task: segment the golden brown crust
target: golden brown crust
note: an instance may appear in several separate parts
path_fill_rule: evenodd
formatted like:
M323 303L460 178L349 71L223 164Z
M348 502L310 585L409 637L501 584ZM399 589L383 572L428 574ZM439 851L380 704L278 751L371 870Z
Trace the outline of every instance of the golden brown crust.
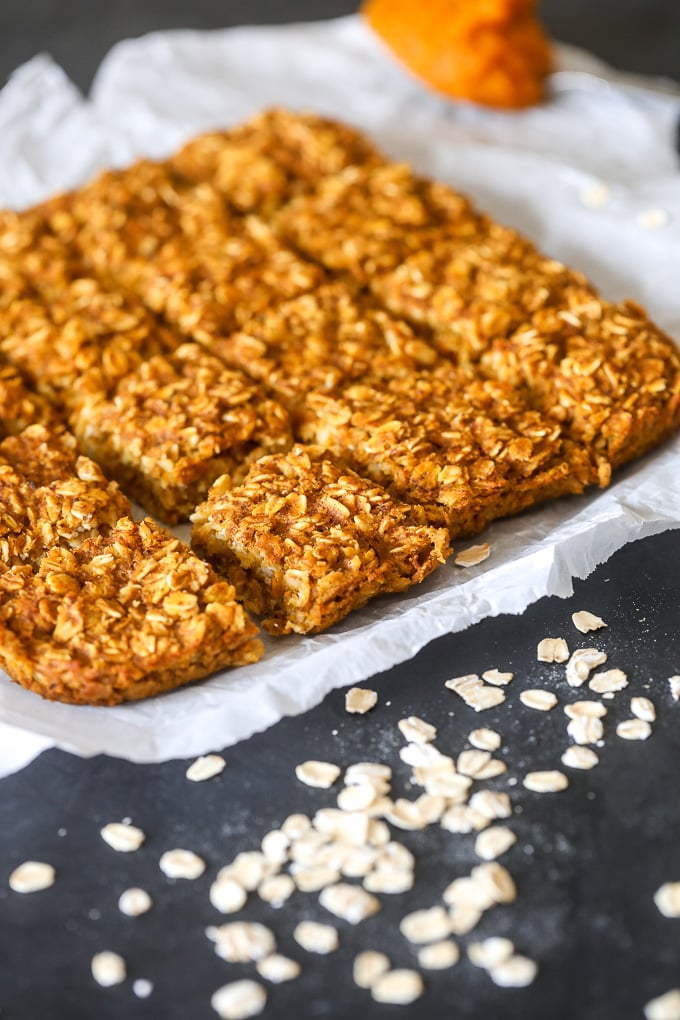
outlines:
M47 303L37 298L19 301L5 314L6 334L0 342L0 351L8 360L19 368L34 387L57 407L73 413L87 396L109 393L120 379L139 366L144 359L173 348L177 343L176 337L137 301L105 288L93 277L77 279L63 289L59 297Z
M518 394L507 388L505 395L499 394L500 384L489 384L451 368L447 378L426 376L394 381L387 386L355 384L334 396L311 394L300 418L300 435L307 441L321 445L362 474L384 485L393 496L424 507L430 523L448 527L452 537L474 534L495 517L513 514L545 498L581 491L589 478L581 452L564 443L559 425L526 406Z
M193 555L187 547L149 519L139 523L124 517L107 537L96 536L73 550L57 548L44 555L37 573L24 566L0 572L0 662L12 679L46 698L78 704L109 705L162 693L228 666L255 662L264 651L253 624L235 600L233 587L218 579L209 566Z
M295 195L313 187L320 177L336 173L349 165L377 163L382 159L369 141L359 132L347 126L311 113L294 113L281 109L270 109L227 131L204 134L186 144L168 163L171 167L193 181L206 182L217 188L234 208L241 212L268 215Z
M232 489L227 478L219 480L193 516L192 542L195 548L219 567L236 588L246 607L266 617L262 626L273 633L310 633L326 628L380 593L402 591L425 577L450 554L447 532L428 526L421 510L393 499L385 490L333 461L320 449L296 445L289 453L264 457L252 465L242 484Z
M167 243L140 271L134 289L150 309L158 313L182 334L208 346L217 338L228 335L257 314L280 302L311 290L323 283L326 275L320 267L302 258L280 243L266 224L252 217L220 244L200 243L181 237Z
M421 369L434 368L440 358L432 343L405 323L386 312L373 300L345 283L336 282L265 311L247 323L242 330L225 339L217 338L210 348L228 363L245 371L262 382L293 413L304 401L310 392L331 392L351 380L369 375L378 379L408 376Z
M82 448L128 491L133 498L162 519L173 523L186 518L204 497L213 481L225 472L237 479L243 476L249 462L266 453L288 448L292 442L289 416L281 405L267 397L261 386L238 371L227 369L222 362L195 344L183 344L172 355L153 357L121 381L110 399L96 399L81 406L73 425Z
M61 418L56 409L41 397L28 389L25 379L13 366L0 364L0 438L20 432L28 426L34 424L41 424L50 427L58 427L61 423Z
M74 548L88 537L107 534L121 517L130 513L130 503L114 482L108 482L97 465L78 453L74 437L64 430L35 425L0 442L0 560L9 566L20 563L37 564L45 552L57 546Z

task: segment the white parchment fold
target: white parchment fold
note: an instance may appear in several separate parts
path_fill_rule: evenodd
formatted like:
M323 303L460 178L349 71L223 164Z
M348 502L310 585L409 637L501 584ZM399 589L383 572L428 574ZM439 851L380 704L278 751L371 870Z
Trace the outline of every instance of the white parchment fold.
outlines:
M680 104L671 98L617 86L594 87L589 79L557 78L554 97L543 106L513 115L447 102L425 90L397 66L358 18L347 18L333 22L205 33L169 31L118 44L104 61L87 102L48 57L38 57L19 70L0 94L0 203L21 207L88 178L99 166L127 163L139 155L164 156L195 132L233 123L270 104L313 109L363 126L392 155L462 189L497 218L524 231L552 255L581 268L611 297L638 299L677 340L680 336L680 173L673 140ZM87 755L104 752L142 762L185 757L224 747L319 702L331 688L359 681L408 658L430 640L499 613L519 613L542 595L569 595L573 577L584 577L625 543L680 524L680 437L619 474L609 490L564 500L492 526L483 537L494 546L490 559L469 571L446 564L424 584L403 596L378 600L327 633L310 638L268 639L263 661L147 702L110 709L78 708L44 702L0 676L0 775L14 770L51 743ZM606 76L608 69L586 54L562 49L561 65ZM583 198L604 183L608 201L594 209ZM659 226L649 230L650 210Z

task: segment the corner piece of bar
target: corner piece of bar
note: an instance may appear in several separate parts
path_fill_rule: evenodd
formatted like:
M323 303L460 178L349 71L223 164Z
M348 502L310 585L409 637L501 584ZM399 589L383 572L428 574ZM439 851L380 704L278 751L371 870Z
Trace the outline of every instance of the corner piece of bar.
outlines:
M209 566L192 554L188 547L149 519L138 523L124 517L108 535L93 537L74 550L55 548L44 556L36 573L30 567L0 568L0 664L14 681L46 698L74 704L109 705L154 695L202 678L222 668L256 662L264 651L255 627L235 598L234 588L217 577Z
M252 465L242 485L232 488L228 479L218 480L192 518L194 524L192 536L193 546L233 583L248 609L264 616L263 628L275 634L318 632L330 626L378 594L401 591L422 580L451 553L447 531L429 526L422 510L394 499L381 487L332 460L322 449L297 445L286 454L263 457Z

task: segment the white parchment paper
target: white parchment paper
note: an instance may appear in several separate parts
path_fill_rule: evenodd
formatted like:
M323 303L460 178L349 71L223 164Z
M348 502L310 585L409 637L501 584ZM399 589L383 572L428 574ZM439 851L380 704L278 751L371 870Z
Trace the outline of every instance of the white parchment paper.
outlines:
M583 269L610 298L632 297L644 303L658 323L680 339L680 167L673 143L679 100L601 81L575 71L607 76L609 70L589 55L563 48L551 100L539 108L511 115L448 102L428 92L398 67L359 19L353 17L333 22L206 33L168 32L118 44L104 61L87 102L48 57L38 57L20 69L0 94L0 203L24 206L57 189L78 184L102 166L128 163L137 155L164 156L195 132L233 123L270 104L312 109L364 126L389 154L462 189L499 219L524 231L552 255ZM483 537L493 544L492 557L475 569L442 566L427 582L403 596L380 599L326 633L310 638L268 639L264 660L150 701L111 709L77 708L43 701L0 676L0 775L19 767L51 743L87 755L104 752L140 761L185 757L228 745L319 702L331 688L357 682L410 657L429 640L503 612L518 613L544 594L569 595L573 577L583 577L625 543L680 524L680 437L621 473L608 490L565 500L490 527ZM606 183L609 199L594 210L582 200L599 183Z

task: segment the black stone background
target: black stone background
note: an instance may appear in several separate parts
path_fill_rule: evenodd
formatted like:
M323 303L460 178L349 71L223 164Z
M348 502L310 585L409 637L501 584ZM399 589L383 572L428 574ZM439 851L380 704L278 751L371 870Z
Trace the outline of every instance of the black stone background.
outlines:
M520 950L540 961L540 976L528 990L498 990L485 974L462 960L454 969L428 975L426 995L413 1007L379 1007L350 981L351 959L360 948L387 950L396 965L409 966L416 958L396 929L404 912L437 902L444 886L475 864L471 836L457 837L433 827L422 833L395 833L417 855L417 888L410 894L383 898L384 909L355 930L340 921L342 949L329 957L310 957L292 942L291 929L303 916L323 919L314 894L298 894L279 912L252 898L243 915L272 925L282 951L303 962L301 979L270 990L266 1017L298 1020L400 1017L439 1020L635 1020L648 1000L680 984L680 922L662 918L651 900L661 882L680 879L680 705L672 703L665 678L680 671L678 537L669 533L629 545L580 583L571 599L543 599L519 617L499 617L430 644L415 658L366 683L379 692L379 706L365 718L346 715L342 690L330 694L321 706L224 752L229 765L219 778L193 785L184 778L187 761L141 766L102 756L87 760L50 750L25 770L0 782L0 1009L3 1020L199 1020L211 1018L210 993L221 984L250 972L217 959L202 930L221 919L208 903L208 889L217 870L240 850L256 848L259 838L292 811L310 812L334 801L334 793L306 789L292 776L296 763L322 757L344 765L361 759L386 760L395 766L395 792L415 795L404 785L409 771L398 759L398 719L415 713L439 725L439 748L457 753L470 729L486 724L500 730L510 775L520 778L527 769L557 767L567 739L561 707L546 715L522 707L518 693L531 686L555 687L565 701L579 696L566 690L559 667L536 663L535 646L541 636L563 634L573 647L591 643L571 626L570 613L588 607L610 623L591 640L631 676L631 687L610 702L601 765L591 772L571 771L568 792L541 796L514 786L516 844L503 859L517 880L519 901L489 912L471 937L508 933ZM348 13L355 4L302 0L288 4L161 0L3 0L0 4L0 78L39 50L49 50L84 90L106 49L118 38L166 27L215 27L242 22L284 21ZM680 5L674 0L546 1L543 16L554 36L586 47L622 68L678 76ZM446 678L494 666L516 672L505 705L477 716L442 686ZM650 741L630 744L614 736L616 722L628 716L629 696L648 693L657 704L659 718ZM27 858L51 861L59 876L53 889L26 897L8 892L7 878L16 865ZM207 873L196 882L169 881L156 863L164 849L189 847L207 859ZM100 989L89 975L89 959L102 948L119 951L128 962L129 980L115 989ZM130 816L148 835L136 854L115 854L98 836L102 824ZM156 905L145 917L127 919L116 909L119 893L133 884L149 889ZM139 976L154 981L154 992L146 1001L135 998L130 983Z

